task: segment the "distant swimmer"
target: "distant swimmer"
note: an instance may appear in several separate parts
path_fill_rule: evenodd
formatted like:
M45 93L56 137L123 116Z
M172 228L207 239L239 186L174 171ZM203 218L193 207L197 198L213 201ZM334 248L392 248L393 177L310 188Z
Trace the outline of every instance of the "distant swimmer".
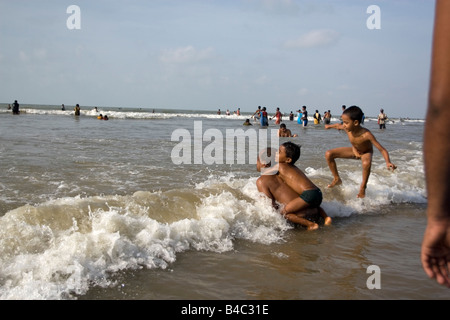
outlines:
M245 119L247 120L242 124L245 126L252 126L252 124L251 124L249 119Z
M380 109L380 114L378 116L378 124L380 129L386 129L386 122L388 118L386 114L385 114L383 109Z
M18 114L16 115L20 114L19 108L19 104L17 100L15 100L12 107L12 113L14 114Z
M101 113L97 118L97 119L102 120L104 119L103 115Z
M344 112L346 108L346 105L342 105L341 109L342 107L342 112ZM340 117L340 123L343 124L342 115Z
M103 120L109 120L108 116L106 114L103 118Z
M297 110L297 123L300 124L302 123L302 112L299 108L299 110Z
M75 115L76 116L80 116L80 109L81 111L79 104L76 104L75 109L74 107Z
M326 124L330 124L331 122L331 114L330 110L329 110L325 112L324 115L324 123Z
M303 106L302 109L302 117L301 119L303 123L303 126L306 127L308 123L308 113L306 109L306 106Z
M270 119L272 120L275 116L276 118L275 124L279 125L281 123L282 119L282 115L279 108L277 106L276 111L275 115Z
M252 118L256 119L254 120L259 119L260 114L261 110L261 106L258 106L257 110L256 110L252 116Z
M65 106L66 105L62 104L61 109L63 111L65 111Z
M260 112L260 125L263 127L267 127L268 125L268 115L266 110L266 106L265 108L264 106Z
M314 115L314 124L316 125L321 123L322 119L321 115L317 109Z
M298 135L296 134L292 135L291 130L289 129L287 129L286 125L283 123L282 123L278 132L278 137L298 137Z

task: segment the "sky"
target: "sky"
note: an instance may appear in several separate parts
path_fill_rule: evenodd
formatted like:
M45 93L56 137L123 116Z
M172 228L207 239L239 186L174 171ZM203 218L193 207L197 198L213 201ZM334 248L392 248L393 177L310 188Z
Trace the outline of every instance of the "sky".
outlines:
M126 107L202 110L223 110L253 112L259 106L265 106L271 114L278 106L284 114L306 105L310 111L339 113L342 105L359 105L367 116L376 116L382 107L389 117L424 118L427 104L434 11L434 0L179 0L0 0L0 103L11 103L17 99L21 105L32 104ZM376 5L379 11L367 10L371 5ZM80 11L67 10L75 4Z

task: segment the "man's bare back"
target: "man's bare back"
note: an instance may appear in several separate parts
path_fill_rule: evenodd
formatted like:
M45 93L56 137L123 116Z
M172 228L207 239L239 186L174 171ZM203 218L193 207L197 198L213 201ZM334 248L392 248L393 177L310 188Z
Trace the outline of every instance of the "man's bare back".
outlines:
M256 182L258 190L263 193L267 196L272 200L272 204L277 210L279 204L284 206L293 200L300 196L292 189L277 175L262 175ZM300 212L292 213L285 216L291 222L306 226L308 230L314 230L318 228L317 224L306 219L304 217L317 215L321 213L322 208L308 208Z
M264 193L268 192L270 194L273 201L283 205L298 197L298 194L292 189L277 175L262 175L257 181L257 186L259 191Z

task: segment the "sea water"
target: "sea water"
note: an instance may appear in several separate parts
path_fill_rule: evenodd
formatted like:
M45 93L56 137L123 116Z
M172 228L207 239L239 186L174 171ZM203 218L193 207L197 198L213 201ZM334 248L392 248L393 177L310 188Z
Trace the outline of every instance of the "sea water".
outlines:
M260 130L257 121L250 128L241 125L250 114L225 116L206 111L166 110L82 107L81 116L75 117L72 110L61 111L58 106L24 106L20 115L14 117L2 104L0 114L0 299L418 299L449 299L448 291L427 278L420 264L420 246L425 226L426 195L423 166L422 141L424 121L420 119L391 119L385 130L379 130L375 119L366 119L365 125L389 152L392 161L399 168L388 172L383 156L375 149L372 170L365 199L356 199L361 179L361 162L353 160L336 160L344 185L331 189L326 188L332 177L324 157L327 149L350 145L343 131L329 130L312 122L305 128L284 118L284 122L298 138L280 138L280 143L290 140L302 146L302 154L297 164L324 193L323 207L333 219L333 225L311 232L289 224L256 189L258 174L255 163L203 162L174 164L172 151L181 142L172 138L176 130L194 133L196 123L201 123L203 132L212 129L225 134L226 130ZM380 269L380 289L370 289L368 267L375 265ZM201 142L202 153L212 143L211 139ZM108 114L109 121L97 120L98 113ZM266 132L279 129L272 121Z

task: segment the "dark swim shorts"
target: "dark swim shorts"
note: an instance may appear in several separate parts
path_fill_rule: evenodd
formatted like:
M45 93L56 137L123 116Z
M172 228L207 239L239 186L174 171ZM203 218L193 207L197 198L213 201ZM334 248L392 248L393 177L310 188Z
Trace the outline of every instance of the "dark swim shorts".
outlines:
M321 190L317 188L318 189L305 190L300 196L300 198L307 202L310 206L314 208L318 208L321 204L323 199L323 196Z

